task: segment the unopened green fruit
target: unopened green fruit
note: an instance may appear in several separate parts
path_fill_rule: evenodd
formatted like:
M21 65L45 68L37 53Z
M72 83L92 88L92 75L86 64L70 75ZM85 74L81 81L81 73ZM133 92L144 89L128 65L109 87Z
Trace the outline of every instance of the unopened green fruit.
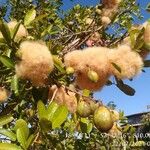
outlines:
M98 74L94 71L90 70L89 72L88 70L88 77L91 81L96 83L97 82L99 78Z
M92 110L91 112L91 108L89 104L89 103L86 102L82 100L78 102L77 111L78 114L82 117L87 117L91 114Z
M69 66L66 70L66 73L69 74L73 74L74 72L74 68L70 67Z
M106 132L112 128L113 126L113 121L111 113L108 108L104 107L105 106L101 106L95 111L94 116L94 123L98 130L100 130L102 132Z

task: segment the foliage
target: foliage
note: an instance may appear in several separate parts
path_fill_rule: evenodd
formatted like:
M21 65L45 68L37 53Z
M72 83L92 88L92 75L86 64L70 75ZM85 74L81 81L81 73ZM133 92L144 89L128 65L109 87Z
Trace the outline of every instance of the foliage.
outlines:
M126 37L130 36L133 50L140 53L145 45L144 44L143 37L144 29L137 29L130 31L130 30L134 23L135 18L141 18L139 7L134 0L125 0L121 2L117 12L115 14L111 19L111 23L105 25L101 20L102 15L101 11L104 7L101 3L96 6L82 6L78 4L68 11L63 11L62 8L65 4L60 0L7 0L7 4L0 8L1 12L0 25L0 86L3 87L9 91L7 99L1 101L0 108L0 130L1 138L0 149L5 149L10 150L14 149L18 150L37 149L65 149L70 150L74 149L79 150L87 150L96 149L101 150L132 149L137 147L132 144L136 141L134 137L135 129L127 124L127 120L121 111L117 122L121 127L116 126L116 130L112 132L118 135L113 135L108 132L101 132L94 126L93 115L96 109L103 105L101 101L97 102L93 99L93 92L85 89L79 89L74 83L74 68L66 68L64 61L64 55L76 49L82 49L91 45L89 43L92 36L92 42L96 46L100 46L109 48L113 48L122 42ZM38 41L42 45L42 41L44 41L51 52L54 64L54 68L52 72L49 73L45 86L39 87L33 86L31 80L19 77L16 73L16 64L23 60L19 51L21 42L29 40ZM135 90L115 76L113 81L109 80L106 85L114 85L126 94L131 96L135 94ZM70 113L70 109L77 108L76 104L81 101L86 103L86 107L90 109L90 115L87 117L81 117L78 112ZM27 35L19 37L19 30L22 26L27 31ZM96 82L98 81L94 77L98 75L93 70L89 77ZM7 23L15 19L17 23L13 29ZM116 107L113 103L108 103L109 111L110 111ZM121 69L117 64L113 63L113 67L121 73ZM58 91L67 94L61 99ZM98 39L94 37L94 41L93 36L95 33L101 35ZM149 60L145 60L145 67L149 67ZM73 99L69 97L75 97L76 101L72 104ZM12 9L8 13L8 5ZM60 101L65 97L64 104ZM36 69L33 66L33 73ZM31 47L31 55L32 53L32 49L35 47ZM41 76L40 72L37 76ZM55 84L56 88L52 88ZM128 132L130 136L126 136ZM85 109L84 113L87 113Z

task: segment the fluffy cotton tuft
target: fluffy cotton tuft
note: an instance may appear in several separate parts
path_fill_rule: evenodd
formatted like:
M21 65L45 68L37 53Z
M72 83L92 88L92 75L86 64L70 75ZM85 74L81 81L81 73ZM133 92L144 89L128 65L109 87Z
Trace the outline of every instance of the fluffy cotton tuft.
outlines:
M34 86L44 86L45 82L45 81L48 77L49 73L53 70L53 61L52 56L47 46L43 43L38 42L34 41L25 41L21 43L20 47L19 52L21 55L21 60L16 66L16 73L18 77L22 77L21 78L30 80Z
M72 67L76 70L78 70L80 67L82 55L82 50L77 50L73 51L69 53L66 54L64 58L65 62L65 65L68 67Z
M0 87L0 102L3 102L7 100L8 99L8 95L9 95L7 90L4 88Z
M121 70L121 74L112 64L110 69L112 73L112 74L116 76L121 79L129 78L127 79L129 79L135 76L140 73L143 66L143 62L142 59L139 54L133 51L132 51L130 47L126 45L121 45L123 46L120 46L116 49L110 50L109 55L109 59L111 64L113 63L117 65Z
M122 0L102 0L102 4L103 4L105 8L113 8L117 6L118 6L121 1Z
M109 17L103 16L101 20L102 20L102 24L104 25L107 25L111 23L111 21Z
M76 55L73 54L77 52L77 51L72 52L67 54L67 61L65 58L65 63L67 67L72 67L75 69L76 73L76 84L82 89L88 89L93 91L101 89L104 86L108 79L110 74L109 73L109 68L110 68L108 59L107 54L108 50L107 48L99 47L90 47L92 48L87 48L84 50L83 51L79 50L80 56L79 54L77 58ZM88 77L88 72L89 70L93 70L94 71L98 74L99 78L97 82L95 82L91 81ZM76 60L73 62L71 61ZM68 65L69 63L69 66Z
M57 104L62 105L66 105L66 106L71 113L75 113L77 108L77 100L75 96L75 93L68 90L64 90L66 89L64 87L56 88L58 87L53 88L53 85L50 89L50 95L52 96L55 90L57 90L56 94L54 98L54 100Z

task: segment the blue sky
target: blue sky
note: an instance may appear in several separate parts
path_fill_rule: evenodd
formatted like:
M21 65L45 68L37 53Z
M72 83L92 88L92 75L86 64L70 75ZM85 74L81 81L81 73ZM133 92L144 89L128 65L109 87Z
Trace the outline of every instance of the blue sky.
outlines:
M143 73L137 77L131 82L132 81L126 81L124 82L130 85L137 90L135 95L131 97L126 95L119 90L119 89L114 86L110 86L110 87L107 86L103 88L100 92L96 92L95 94L95 98L100 99L106 104L110 101L114 101L117 106L118 111L119 109L124 110L125 114L127 115L139 112L142 112L147 111L147 105L150 105L150 67L149 69L145 69L146 73ZM79 3L83 5L95 5L100 1L98 0L74 0L74 2L70 2L69 0L64 0L64 4L63 9L65 9L65 10L70 8L74 5ZM142 16L143 14L144 18L142 21L137 21L137 23L141 23L150 18L150 13L148 13L145 11L146 5L147 5L149 0L139 0L136 2L139 2L141 6ZM148 58L149 60L150 58L150 57Z
M126 115L135 113L147 111L147 105L150 105L150 69L145 69L146 73L143 73L139 76L135 78L132 82L128 81L124 82L127 83L132 86L132 87L136 89L136 93L135 96L129 97L131 96L127 96L123 93L117 88L115 86L105 87L99 92L96 92L95 94L95 98L103 100L104 104L106 104L110 101L114 101L117 106L117 109L125 110L124 111ZM74 0L74 2L70 2L70 0L64 0L64 4L63 9L66 10L74 6L74 5L79 3L83 5L95 5L100 1L98 0ZM148 14L145 10L146 5L147 5L149 0L138 0L141 6L142 14L144 17L144 19L137 23L141 23L150 18L150 13ZM4 0L0 0L0 5L6 1ZM149 58L150 60L150 57Z

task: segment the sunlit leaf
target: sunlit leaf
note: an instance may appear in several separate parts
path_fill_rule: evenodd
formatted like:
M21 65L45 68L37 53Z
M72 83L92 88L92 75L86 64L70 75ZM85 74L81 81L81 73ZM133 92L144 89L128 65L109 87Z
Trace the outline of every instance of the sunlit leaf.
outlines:
M33 134L31 134L27 140L26 147L28 148L33 142L35 138L35 135Z
M25 150L27 149L26 144L26 136L25 138L24 131L20 128L18 128L17 131L17 139L18 141Z
M14 90L14 92L18 97L19 93L18 81L19 83L18 78L16 75L14 75L11 81L11 88L13 92Z
M46 108L43 102L41 101L42 100L38 101L37 107L39 120L43 119L43 118L47 119L47 115Z
M0 143L0 150L24 150L22 148L14 144L6 143Z
M10 44L11 42L11 34L7 24L1 19L0 20L0 30L4 38L7 42L8 43Z
M0 134L1 134L9 138L11 139L9 140L16 141L16 136L12 131L5 129L0 129Z
M24 119L20 119L16 121L15 128L16 132L19 128L21 131L20 130L19 133L20 135L20 131L22 135L24 135L24 138L27 139L29 135L29 129L27 124L26 121L22 120Z
M35 19L36 15L36 10L34 9L29 10L26 14L26 15L24 19L24 25L27 26Z
M21 24L21 21L17 23L14 29L13 29L11 34L12 40L14 40L19 28Z
M59 127L60 127L61 124L66 120L68 115L68 111L67 107L62 105L61 107L60 105L54 114L52 121L52 127L53 129Z
M0 60L3 64L5 66L8 68L14 68L14 64L12 60L8 57L4 55L0 55Z
M0 126L2 126L9 123L14 119L12 115L8 115L4 116L1 116L0 119Z
M54 101L50 103L47 109L48 120L52 121L52 119L54 115L54 114L59 106L56 102L54 102Z

